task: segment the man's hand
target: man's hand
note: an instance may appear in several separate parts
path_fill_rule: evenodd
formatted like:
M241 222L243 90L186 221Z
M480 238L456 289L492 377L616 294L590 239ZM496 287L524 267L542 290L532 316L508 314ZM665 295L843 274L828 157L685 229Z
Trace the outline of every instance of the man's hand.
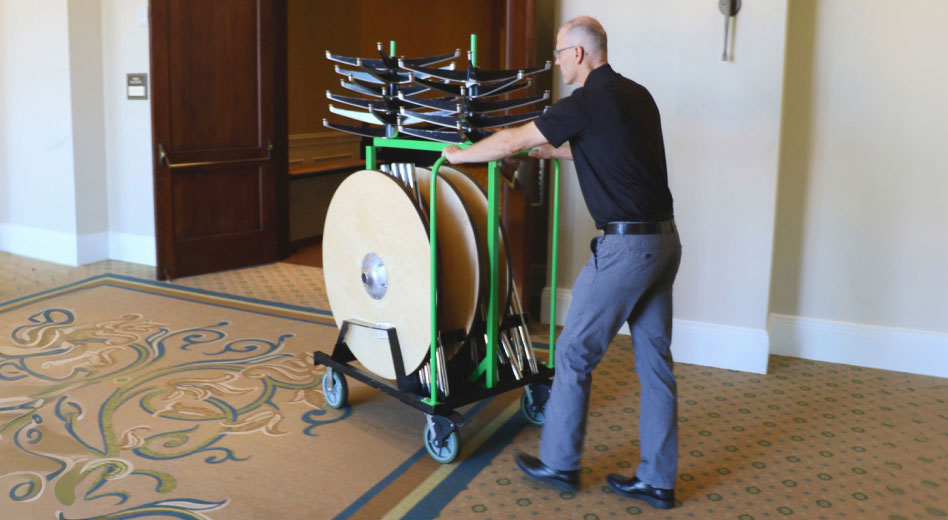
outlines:
M572 160L572 154L570 146L568 142L564 142L560 147L554 147L548 143L540 145L529 152L529 156L532 158L541 159L551 159Z
M552 145L548 144L543 144L529 152L529 156L532 158L541 159L549 159L553 158L556 150Z
M515 180L516 173L523 159L520 157L512 156L502 159L500 166L500 173L506 178L511 181Z
M442 150L442 157L445 157L449 163L454 164L458 164L462 162L461 155L463 151L459 146L455 145L449 145Z

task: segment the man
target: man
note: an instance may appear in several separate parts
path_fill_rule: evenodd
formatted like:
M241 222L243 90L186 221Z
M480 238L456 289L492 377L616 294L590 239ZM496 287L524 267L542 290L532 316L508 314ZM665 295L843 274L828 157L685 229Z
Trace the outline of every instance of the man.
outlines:
M565 83L582 86L531 123L499 132L465 149L447 146L442 153L451 163L484 162L509 156L525 149L535 149L530 156L574 160L581 190L592 217L604 234L591 241L592 256L574 283L570 309L555 352L555 375L540 444L539 458L520 453L516 464L530 477L564 490L576 490L593 372L624 321L629 324L634 345L635 367L641 381L640 432L641 462L634 477L609 474L606 482L621 495L644 500L658 508L674 508L674 486L677 474L677 392L670 349L672 316L672 286L679 267L681 247L673 219L672 197L668 187L663 139L658 109L647 89L615 73L608 63L606 33L597 20L583 16L565 23L558 32L554 54Z

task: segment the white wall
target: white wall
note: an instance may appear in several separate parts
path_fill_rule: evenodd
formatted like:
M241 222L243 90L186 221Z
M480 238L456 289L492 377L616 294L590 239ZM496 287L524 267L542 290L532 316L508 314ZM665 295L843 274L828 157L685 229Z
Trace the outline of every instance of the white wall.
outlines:
M100 0L68 0L70 76L72 107L72 125L74 145L74 160L77 236L77 263L81 264L108 258L108 223L107 186L104 143L105 129L102 83L102 54Z
M39 0L28 2L17 0L0 0L0 250L65 263L77 263L76 231L77 222L72 117L68 14L66 0Z
M110 258L153 265L155 261L153 193L151 173L150 102L126 100L125 85L126 72L148 72L149 55L147 23L138 23L139 14L146 14L146 0L44 0L38 1L0 0L0 250L63 264L76 265Z
M786 103L772 295L774 352L948 377L948 241L945 230L948 223L948 149L945 145L948 93L948 4L942 0L920 0L898 3L898 9L883 1L841 0L830 2L800 1L791 2L787 70Z
M769 345L766 331L774 223L787 1L746 2L736 21L733 62L721 62L724 22L715 2L692 0L647 1L643 0L560 0L558 23L583 14L598 18L609 35L610 62L618 72L646 86L655 97L662 115L670 180L683 247L683 259L675 289L675 335L672 347L676 360L760 372L765 372ZM589 255L588 242L596 230L582 199L571 163L566 162L563 174L559 279L557 321L562 323L569 300L568 289Z
M102 0L103 77L106 127L105 138L105 152L107 165L110 244L110 258L150 265L156 264L153 185L152 169L150 91L149 86L149 100L128 100L125 87L127 73L150 73L149 48L149 35L147 20L142 20L140 15L147 15L147 0Z

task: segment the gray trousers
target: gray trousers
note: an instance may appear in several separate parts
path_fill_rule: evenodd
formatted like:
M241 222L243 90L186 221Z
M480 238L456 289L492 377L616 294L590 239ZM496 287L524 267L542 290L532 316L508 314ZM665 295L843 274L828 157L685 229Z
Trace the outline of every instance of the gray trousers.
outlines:
M673 223L668 223L661 234L633 235L608 235L596 237L591 243L592 255L573 285L572 298L565 325L555 345L555 374L541 438L539 458L549 467L560 470L575 470L579 468L589 402L592 373L624 321L629 325L634 347L635 368L641 384L641 398L639 419L640 461L636 476L645 483L658 488L674 489L677 475L678 443L677 416L677 390L670 347L672 328L672 286L678 270L681 254L680 240Z

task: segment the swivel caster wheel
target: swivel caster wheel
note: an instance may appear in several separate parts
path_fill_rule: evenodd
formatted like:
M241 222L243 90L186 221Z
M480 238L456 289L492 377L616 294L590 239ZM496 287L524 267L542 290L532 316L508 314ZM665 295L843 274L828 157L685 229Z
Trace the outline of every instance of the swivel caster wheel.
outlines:
M426 425L424 431L424 439L425 447L431 457L435 460L441 463L446 464L453 462L457 457L461 450L461 443L459 435L453 423L444 417L434 416Z
M546 384L530 384L525 387L521 400L521 408L527 420L531 423L537 425L543 425L545 421L546 406L550 395L550 386Z
M348 395L348 387L344 375L329 367L327 367L322 380L322 388L327 405L333 408L339 409L343 408L347 405Z

